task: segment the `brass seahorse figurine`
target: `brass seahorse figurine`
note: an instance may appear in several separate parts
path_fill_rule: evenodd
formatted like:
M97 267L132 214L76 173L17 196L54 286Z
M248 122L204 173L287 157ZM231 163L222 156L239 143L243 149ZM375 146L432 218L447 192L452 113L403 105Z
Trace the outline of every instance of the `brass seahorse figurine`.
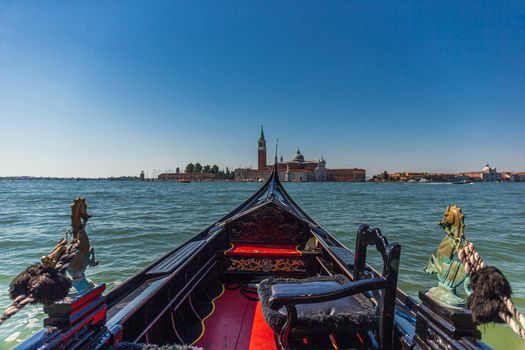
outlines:
M86 279L85 272L88 266L95 266L99 264L95 257L94 249L90 246L90 242L87 234L85 230L85 226L88 220L91 216L87 211L87 206L84 197L77 197L71 206L71 222L73 239L78 240L78 252L67 269L73 280L73 286L78 294L94 287L94 283Z
M455 205L448 205L442 219L439 224L444 230L446 235L438 246L436 253L432 254L425 269L426 273L436 273L439 281L438 286L429 290L428 294L440 301L451 306L460 306L466 301L458 295L456 288L464 282L467 276L466 272L461 262L456 257L457 253L464 239L464 216L461 209Z

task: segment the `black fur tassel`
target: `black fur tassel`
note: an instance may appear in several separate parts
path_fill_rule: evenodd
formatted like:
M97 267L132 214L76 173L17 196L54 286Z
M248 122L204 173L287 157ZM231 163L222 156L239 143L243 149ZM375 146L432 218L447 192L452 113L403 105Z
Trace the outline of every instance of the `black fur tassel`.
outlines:
M470 287L473 292L467 299L467 306L471 311L474 322L478 324L483 324L491 322L496 322L500 323L505 322L498 316L498 312L509 313L502 302L504 297L510 298L512 292L510 284L500 270L494 267L490 266L481 269L470 276Z
M34 300L32 304L40 303L46 305L48 305L65 298L68 294L71 284L71 280L65 274L58 272L55 268L46 267L41 264L35 264L30 266L13 279L10 285L9 292L11 299L15 299L21 295L32 296Z

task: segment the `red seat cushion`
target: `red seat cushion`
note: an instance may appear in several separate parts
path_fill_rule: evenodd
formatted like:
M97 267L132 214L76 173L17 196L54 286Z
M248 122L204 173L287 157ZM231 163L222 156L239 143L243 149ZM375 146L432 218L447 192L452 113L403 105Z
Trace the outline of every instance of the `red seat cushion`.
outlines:
M224 252L225 255L246 256L299 256L302 254L298 249L298 245L280 244L256 244L236 243L232 243L232 247L228 250Z

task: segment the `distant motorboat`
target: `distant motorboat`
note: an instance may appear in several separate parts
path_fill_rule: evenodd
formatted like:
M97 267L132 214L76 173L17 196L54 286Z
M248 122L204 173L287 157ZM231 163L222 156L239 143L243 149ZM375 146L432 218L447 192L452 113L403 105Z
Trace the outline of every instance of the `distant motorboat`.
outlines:
M425 183L429 182L429 180L425 178L421 178L419 181L419 183Z
M468 180L462 180L458 181L452 182L452 184L471 184L472 182Z

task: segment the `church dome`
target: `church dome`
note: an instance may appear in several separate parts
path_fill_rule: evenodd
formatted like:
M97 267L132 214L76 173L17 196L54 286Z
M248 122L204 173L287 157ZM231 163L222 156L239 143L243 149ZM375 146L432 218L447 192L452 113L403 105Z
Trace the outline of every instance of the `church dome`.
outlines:
M490 165L487 163L485 167L483 167L481 171L484 173L489 173L491 170Z
M301 154L299 149L298 149L292 160L292 161L297 162L304 162L304 156Z

